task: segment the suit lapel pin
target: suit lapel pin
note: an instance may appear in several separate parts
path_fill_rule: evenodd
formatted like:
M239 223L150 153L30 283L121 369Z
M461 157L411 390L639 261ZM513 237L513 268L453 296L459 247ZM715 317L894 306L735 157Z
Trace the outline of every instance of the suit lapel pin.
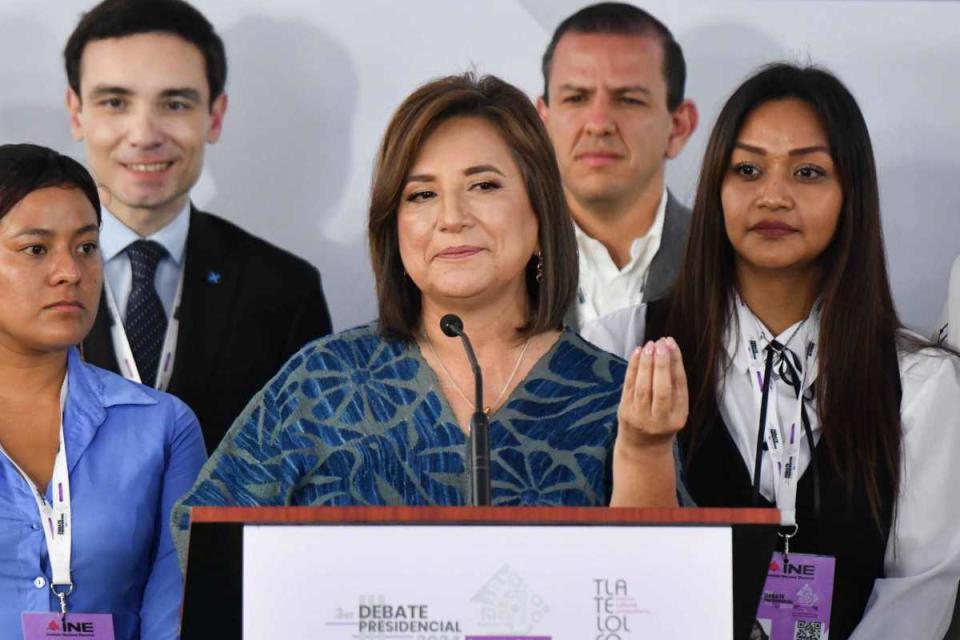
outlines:
M207 280L208 284L212 285L216 285L220 283L222 277L220 273L216 271L210 270L207 275Z

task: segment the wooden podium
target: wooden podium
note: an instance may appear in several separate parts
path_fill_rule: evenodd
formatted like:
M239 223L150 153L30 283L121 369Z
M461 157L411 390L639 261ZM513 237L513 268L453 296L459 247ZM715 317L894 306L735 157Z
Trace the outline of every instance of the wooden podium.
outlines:
M624 527L705 527L730 529L732 545L733 638L748 638L776 540L780 516L776 509L629 509L585 507L193 507L192 524L182 623L182 639L243 638L243 551L244 529L248 525L258 527L275 525L352 526L388 528L392 525L419 526L451 526ZM390 545L390 531L383 531L383 545ZM689 609L689 615L697 615L695 602Z

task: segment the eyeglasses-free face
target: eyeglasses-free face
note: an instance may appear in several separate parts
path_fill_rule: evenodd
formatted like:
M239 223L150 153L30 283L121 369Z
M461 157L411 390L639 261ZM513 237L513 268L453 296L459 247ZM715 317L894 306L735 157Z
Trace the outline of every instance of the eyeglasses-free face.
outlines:
M412 167L402 194L397 219L400 252L405 270L423 294L425 306L438 303L443 306L465 302L491 304L515 296L519 309L524 311L527 299L525 270L538 248L538 221L529 201L523 176L508 146L493 124L481 118L455 117L438 126L423 145Z
M83 192L76 188L50 187L31 192L0 219L0 291L2 295L0 306L0 347L22 354L40 353L65 349L82 341L91 328L97 312L102 281L102 261L98 246L99 234L96 212Z
M659 198L666 160L679 154L696 123L696 109L686 100L673 113L668 109L663 46L656 37L643 35L585 34L571 32L562 36L555 49L549 81L549 103L540 98L538 109L553 142L565 188L569 196L584 207L599 206L621 208L635 201L652 188Z
M108 193L105 202L109 210L125 221L150 216L173 217L186 206L190 191L202 171L205 145L219 140L227 99L221 94L211 105L203 55L196 46L175 35L160 33L148 33L124 37L92 41L85 47L81 60L81 96L69 90L67 99L74 137L84 142L89 167L99 185Z
M778 99L761 104L749 114L739 132L721 188L721 196L726 232L735 251L738 267L762 270L805 269L815 265L833 237L843 203L842 189L825 131L811 106L799 99Z

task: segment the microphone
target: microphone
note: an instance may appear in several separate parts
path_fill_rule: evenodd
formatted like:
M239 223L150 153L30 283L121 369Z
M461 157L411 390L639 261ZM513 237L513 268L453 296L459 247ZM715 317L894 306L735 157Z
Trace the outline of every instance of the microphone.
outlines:
M469 339L463 330L463 324L461 318L454 314L445 314L440 321L440 327L442 332L449 337L459 337L462 339L468 360L473 371L475 379L475 398L476 402L475 407L478 411L483 406L482 401L482 373Z
M445 314L440 321L440 327L443 333L449 337L457 337L463 335L463 324L461 318L454 314Z
M449 337L458 337L462 340L466 354L475 378L475 409L471 419L471 430L468 442L469 453L472 469L471 501L474 506L489 506L491 502L490 467L489 469L490 451L489 422L483 410L483 394L482 373L469 339L464 331L462 319L454 314L445 314L440 321L441 331Z

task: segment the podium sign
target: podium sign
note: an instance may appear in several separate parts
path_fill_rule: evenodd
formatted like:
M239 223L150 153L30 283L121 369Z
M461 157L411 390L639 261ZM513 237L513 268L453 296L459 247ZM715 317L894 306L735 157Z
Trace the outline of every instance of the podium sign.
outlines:
M576 507L291 506L287 507L193 507L181 633L182 640L295 640L299 638L369 640L543 640L745 638L751 633L781 518L776 509L643 509Z
M393 525L245 526L243 536L243 638L370 640L388 638L416 640L567 639L625 640L629 638L733 638L732 537L730 526L663 526L641 527L593 524L589 526L397 524Z

